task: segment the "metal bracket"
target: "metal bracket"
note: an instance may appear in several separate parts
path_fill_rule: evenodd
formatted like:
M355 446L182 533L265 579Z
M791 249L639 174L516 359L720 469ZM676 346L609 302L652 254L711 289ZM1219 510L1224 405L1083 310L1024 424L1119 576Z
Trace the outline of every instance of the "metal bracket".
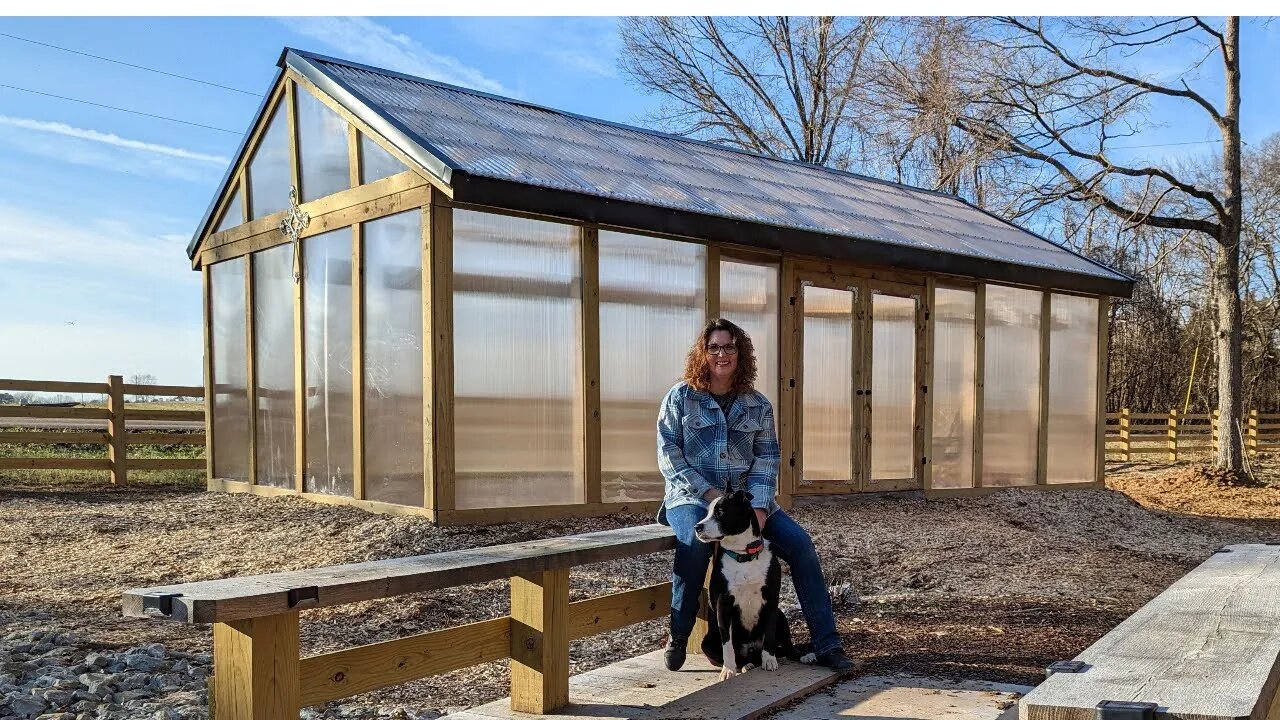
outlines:
M1048 666L1045 670L1046 678L1058 673L1073 674L1084 672L1088 667L1086 663L1076 660L1065 660L1061 661L1056 661Z
M314 586L290 589L288 592L287 603L290 609L311 607L318 604L319 600L319 596L318 587Z
M1101 701L1097 706L1096 720L1154 720L1156 711L1159 706L1155 703L1113 700Z
M155 610L166 617L172 615L173 605L173 599L182 597L182 593L163 593L143 596L143 610Z

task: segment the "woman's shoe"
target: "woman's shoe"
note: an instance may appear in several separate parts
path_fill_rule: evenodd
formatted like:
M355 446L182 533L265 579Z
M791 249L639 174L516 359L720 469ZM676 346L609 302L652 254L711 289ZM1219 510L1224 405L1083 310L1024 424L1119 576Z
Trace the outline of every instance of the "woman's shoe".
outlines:
M850 658L846 656L842 648L837 647L817 656L816 663L836 671L845 671L853 668L855 664Z
M666 668L670 671L678 671L684 664L686 657L687 638L679 640L671 636L664 651L664 659Z

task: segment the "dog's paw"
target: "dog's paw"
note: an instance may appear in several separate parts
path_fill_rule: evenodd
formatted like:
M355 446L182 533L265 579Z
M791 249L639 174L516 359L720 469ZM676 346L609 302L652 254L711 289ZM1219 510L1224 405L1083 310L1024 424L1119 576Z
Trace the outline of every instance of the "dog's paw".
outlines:
M740 668L739 673L745 673L750 670L756 667L753 663L746 663Z
M815 664L817 660L817 655L811 652L804 655L799 658L799 662L810 665Z
M767 671L774 671L778 669L778 661L776 657L768 652L764 652L762 655L762 668Z
M726 667L722 667L719 673L719 680L724 681L729 679L733 677L736 673L729 667L725 666Z

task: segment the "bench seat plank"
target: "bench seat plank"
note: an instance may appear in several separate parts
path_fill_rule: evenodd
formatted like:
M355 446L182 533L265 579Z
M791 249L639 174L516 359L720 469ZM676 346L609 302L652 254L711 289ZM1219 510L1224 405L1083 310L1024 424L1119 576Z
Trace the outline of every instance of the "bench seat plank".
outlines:
M1267 720L1280 675L1280 545L1233 545L1228 552L1216 553L1075 658L1087 664L1083 673L1054 673L1021 701L1020 720L1095 720L1097 704L1108 699L1157 703L1157 718L1178 718L1184 720Z
M124 592L123 612L126 617L155 618L202 624L274 615L296 609L325 607L488 581L519 575L637 556L669 550L676 546L671 529L665 526L655 524L562 537L426 555L278 573L153 587ZM147 600L172 595L169 615L158 615L146 610ZM315 598L291 607L289 601L290 590L303 590L298 597L308 598L313 587Z

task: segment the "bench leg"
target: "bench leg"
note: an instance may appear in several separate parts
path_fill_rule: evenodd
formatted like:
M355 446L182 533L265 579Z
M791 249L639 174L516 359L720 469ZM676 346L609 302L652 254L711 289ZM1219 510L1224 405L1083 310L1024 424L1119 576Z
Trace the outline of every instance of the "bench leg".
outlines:
M211 684L211 706L216 707L217 720L297 720L300 710L299 651L299 621L297 612L278 615L214 624L214 676L217 681Z
M568 649L569 570L563 569L512 577L510 582L511 592L511 708L519 712L547 714L568 704L569 664Z

